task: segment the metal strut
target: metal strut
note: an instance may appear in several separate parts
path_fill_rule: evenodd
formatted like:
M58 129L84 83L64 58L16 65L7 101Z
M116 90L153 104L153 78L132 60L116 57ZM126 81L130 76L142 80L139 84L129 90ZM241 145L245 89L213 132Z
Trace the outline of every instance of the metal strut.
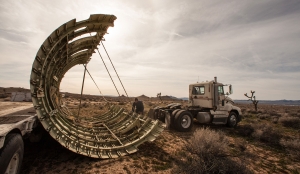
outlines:
M77 144L77 148L79 148L79 138L78 129L79 119L79 115L81 107L81 103L83 91L85 78L86 70L87 70L86 68L87 64L85 65L83 65L85 69L84 68L84 73L83 78L81 92L80 101L78 110L77 119L78 123L76 125L76 130L77 132L76 131L77 136L76 134ZM78 154L78 149L77 152Z
M100 41L109 59L112 65L119 80L122 86L124 91L125 91L127 98L128 96L128 95L126 91L120 78L114 66L108 53L102 41L103 40Z
M118 94L120 97L120 94L111 76L111 74L110 74L108 69L100 53L98 48L97 47L97 51L101 58L103 63L104 64L107 71L111 79Z
M97 51L99 55L100 56L103 63L111 79L111 81L112 81L115 88L119 96L120 96L120 94L111 76L111 74L110 74L108 69L104 61L102 56L101 55L97 46L96 45L98 44L95 44L95 40L93 40L93 42L97 49ZM90 35L91 36L92 36L90 32L89 32L89 28L87 26L87 31L88 31Z
M98 89L98 90L100 94L101 96L102 94L103 99L107 102L109 101L107 100L106 99L103 95L100 89L93 78L88 69L86 67L86 70L91 78ZM83 64L83 66L84 66L84 65Z
M84 86L85 76L87 70L86 66L88 65L86 64L87 65L83 65L85 69L84 70L83 80L82 84L81 93L79 106L78 111L77 117L79 117L81 103L83 91Z

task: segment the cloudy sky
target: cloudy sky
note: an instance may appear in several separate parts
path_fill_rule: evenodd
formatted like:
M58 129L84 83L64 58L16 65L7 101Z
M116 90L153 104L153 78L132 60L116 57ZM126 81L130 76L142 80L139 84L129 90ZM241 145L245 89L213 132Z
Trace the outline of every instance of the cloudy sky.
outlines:
M142 95L153 96L160 92L164 95L172 95L178 97L188 97L188 84L200 81L213 80L214 75L218 77L218 81L233 85L234 93L231 97L235 99L245 99L243 94L255 89L257 99L266 100L276 100L281 99L300 100L299 88L300 84L300 0L259 0L255 1L241 0L226 1L220 0L191 0L187 1L173 0L134 0L121 1L99 0L90 1L78 0L67 1L57 0L45 1L39 0L0 0L0 87L22 87L29 88L29 79L34 58L40 46L50 33L64 23L75 18L79 21L88 18L90 14L112 14L116 16L115 27L109 29L104 43L129 95L134 96ZM117 95L113 85L98 54L94 54L88 68L104 95ZM61 85L61 91L80 93L83 71L82 66L76 66L67 73ZM87 76L84 93L89 94L99 94L91 79ZM124 94L115 74L111 71L121 94ZM99 47L100 53L104 54L103 48ZM113 70L110 65L109 70Z

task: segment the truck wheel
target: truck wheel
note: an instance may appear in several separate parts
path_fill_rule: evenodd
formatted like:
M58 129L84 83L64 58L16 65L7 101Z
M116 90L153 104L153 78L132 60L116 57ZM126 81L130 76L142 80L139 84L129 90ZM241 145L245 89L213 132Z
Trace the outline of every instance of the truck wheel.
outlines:
M165 115L165 119L166 129L170 129L171 127L171 117L169 113L166 113Z
M24 144L21 135L16 133L14 133L6 135L4 145L0 151L0 162L1 166L0 169L0 173L16 174L20 172L23 157L24 149Z
M177 113L175 117L175 125L177 130L181 132L185 132L190 131L193 125L193 117L190 112L183 110L182 110L178 112Z
M171 112L173 113L169 116L171 116L170 125L171 128L176 128L175 124L175 120L174 122L176 114L180 111L182 110L180 109L175 109L175 110Z
M175 117L177 113L177 112L181 111L181 109L177 109L172 112L172 116Z
M235 112L230 112L229 117L228 115L227 126L230 127L236 127L237 125L237 116Z

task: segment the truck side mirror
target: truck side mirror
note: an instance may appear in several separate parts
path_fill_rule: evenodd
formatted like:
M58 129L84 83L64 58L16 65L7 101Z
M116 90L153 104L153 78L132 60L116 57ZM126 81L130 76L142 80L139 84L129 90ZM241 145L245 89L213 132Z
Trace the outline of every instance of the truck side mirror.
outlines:
M229 85L229 93L232 94L233 93L232 86L233 85Z

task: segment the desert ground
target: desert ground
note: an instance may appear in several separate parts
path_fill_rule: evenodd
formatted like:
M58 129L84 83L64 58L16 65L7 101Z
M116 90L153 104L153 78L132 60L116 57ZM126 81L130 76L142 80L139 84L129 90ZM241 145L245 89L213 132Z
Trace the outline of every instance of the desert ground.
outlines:
M45 132L41 141L37 143L32 143L25 138L25 150L21 173L136 173L227 173L300 173L300 106L258 105L258 111L256 112L253 105L249 104L235 104L242 109L244 118L235 129L220 125L199 124L195 119L192 132L178 132L174 130L165 130L154 142L147 142L139 146L139 151L131 155L122 157L115 159L95 159L80 155L72 152L63 147ZM34 114L31 102L11 102L2 98L0 102L0 114L5 115L9 110L23 114ZM95 114L100 114L103 109L103 104L101 101L85 99L82 103L81 115L87 116ZM175 101L156 101L144 100L145 114L151 108L161 105L165 105ZM75 111L78 107L79 101L75 98L69 97L65 100L66 106ZM111 101L129 110L132 104L125 101ZM177 101L186 105L187 101ZM19 112L18 108L26 109Z

